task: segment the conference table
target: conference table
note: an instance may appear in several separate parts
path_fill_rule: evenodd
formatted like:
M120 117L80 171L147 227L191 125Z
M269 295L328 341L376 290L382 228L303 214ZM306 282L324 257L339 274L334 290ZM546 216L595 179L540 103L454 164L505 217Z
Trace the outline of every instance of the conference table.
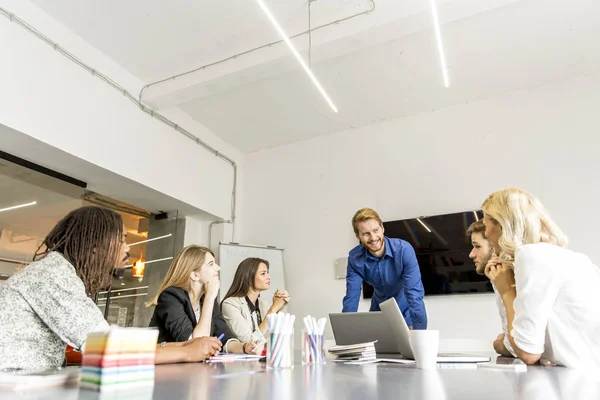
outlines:
M459 399L463 400L474 399L483 400L502 399L600 399L600 382L596 375L560 367L530 366L526 372L452 366L431 371L419 370L413 365L387 364L347 365L329 361L323 366L303 366L298 359L293 369L267 370L265 363L257 361L237 361L225 363L199 363L162 365L156 366L154 387L147 390L133 390L111 393L100 393L76 387L47 389L20 393L1 393L2 399L18 398L37 399L142 399L268 399L272 400L295 399L353 399L357 400L378 399ZM499 362L503 359L492 356L492 363Z

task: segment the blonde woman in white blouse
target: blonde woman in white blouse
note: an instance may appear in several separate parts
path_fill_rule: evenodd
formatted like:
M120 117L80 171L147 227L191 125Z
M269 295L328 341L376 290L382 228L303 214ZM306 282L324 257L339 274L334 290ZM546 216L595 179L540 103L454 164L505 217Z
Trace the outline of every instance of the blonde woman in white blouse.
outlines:
M492 193L483 204L485 233L497 253L487 264L486 273L500 294L506 309L509 340L517 356L529 365L542 361L574 368L600 370L600 313L597 308L600 303L600 270L586 255L566 249L567 239L537 198L523 190L512 188Z
M241 262L237 269L231 286L221 304L221 309L228 328L235 337L243 342L258 341L262 338L261 332L265 331L267 324L267 315L278 312L284 308L290 300L289 294L285 291L277 290L274 295L271 304L260 297L260 293L270 288L271 280L269 273L269 261L258 258L248 258Z

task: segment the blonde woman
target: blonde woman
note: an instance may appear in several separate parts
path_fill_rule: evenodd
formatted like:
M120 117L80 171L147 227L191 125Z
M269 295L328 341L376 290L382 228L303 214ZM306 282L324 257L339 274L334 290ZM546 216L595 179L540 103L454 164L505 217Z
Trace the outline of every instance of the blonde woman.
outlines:
M254 354L262 353L262 347L255 347L253 343L242 343L232 336L226 325L217 302L220 283L218 273L220 269L215 260L214 255L210 249L195 245L190 245L181 250L174 259L155 297L145 305L150 306L156 306L150 323L150 327L159 327L159 342L184 342L193 338L209 336L217 336L224 344L224 352Z
M262 339L261 332L265 331L267 324L267 315L281 311L290 301L287 291L277 290L273 296L271 305L259 297L260 293L270 288L271 280L269 273L269 261L258 258L248 258L240 263L235 273L232 285L222 301L221 308L229 330L241 341L258 341Z
M529 365L541 360L568 367L600 369L600 313L597 308L600 303L600 271L587 256L566 249L567 239L537 198L521 189L508 188L491 194L483 203L485 234L497 252L487 264L486 273L500 294L507 313L509 340L517 356Z

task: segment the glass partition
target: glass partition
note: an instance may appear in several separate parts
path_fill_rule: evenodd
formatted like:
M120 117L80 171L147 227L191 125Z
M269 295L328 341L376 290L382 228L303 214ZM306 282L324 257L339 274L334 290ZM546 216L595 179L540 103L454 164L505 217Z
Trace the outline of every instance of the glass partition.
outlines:
M24 267L32 260L33 256L47 234L64 215L82 205L82 198L86 189L2 158L0 158L0 284Z
M115 271L111 287L99 293L97 303L101 310L105 313L105 317L110 324L116 324L120 326L148 326L154 307L146 307L145 303L153 297L162 281L175 254L182 246L184 223L179 217L176 211L165 213L159 220L155 217L144 219L140 219L130 215L124 219L128 234L128 242L130 246L130 265L126 266L123 270Z
M82 206L95 205L112 209L122 216L127 234L127 241L130 246L130 265L114 272L111 286L103 290L96 296L95 301L109 323L121 326L148 326L154 307L147 308L145 304L156 292L176 252L182 248L185 220L179 218L176 210L155 215L147 211L87 190L86 184L54 172L1 152L0 157L0 284L29 264L37 250L50 230L69 212Z

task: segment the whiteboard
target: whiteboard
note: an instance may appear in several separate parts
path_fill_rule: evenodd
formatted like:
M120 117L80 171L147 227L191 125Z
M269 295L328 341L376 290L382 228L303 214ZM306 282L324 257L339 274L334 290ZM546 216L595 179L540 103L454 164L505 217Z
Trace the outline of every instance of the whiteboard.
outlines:
M283 249L273 247L249 245L234 243L222 243L219 244L219 257L218 262L221 269L220 274L221 285L220 298L222 299L230 288L236 270L239 264L245 259L251 257L255 257L267 260L269 263L269 269L271 280L271 284L270 289L261 293L261 298L266 301L270 305L274 294L277 289L282 290L286 290L284 275L283 256Z

